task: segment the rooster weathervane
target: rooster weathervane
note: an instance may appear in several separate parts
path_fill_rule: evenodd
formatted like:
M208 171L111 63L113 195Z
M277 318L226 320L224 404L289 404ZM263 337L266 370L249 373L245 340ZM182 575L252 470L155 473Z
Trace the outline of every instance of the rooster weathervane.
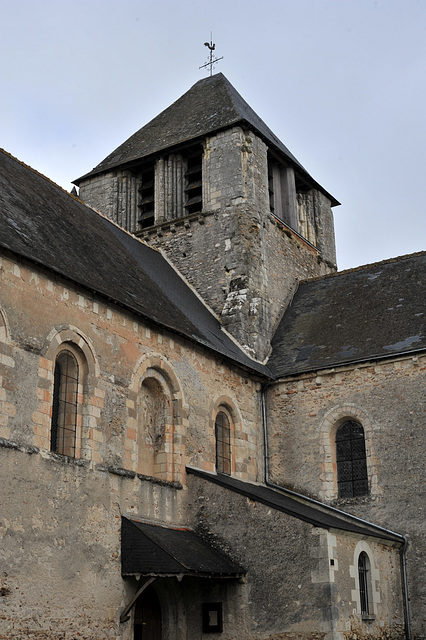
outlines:
M208 62L198 68L200 69L210 67L210 76L212 76L212 73L214 64L223 59L223 55L222 57L213 59L213 52L215 49L215 45L212 41L212 33L211 36L210 43L205 41L204 46L208 47L209 51L209 58Z

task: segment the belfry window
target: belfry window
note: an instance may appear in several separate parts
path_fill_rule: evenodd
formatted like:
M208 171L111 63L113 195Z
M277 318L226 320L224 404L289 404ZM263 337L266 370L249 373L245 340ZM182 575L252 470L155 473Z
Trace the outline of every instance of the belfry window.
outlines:
M358 567L359 585L360 599L361 615L370 615L370 599L369 595L370 587L370 562L367 554L364 551L360 553L358 560Z
M279 163L271 157L268 162L268 181L270 210L273 215L296 231L298 231L297 205L295 175L292 167L287 167Z
M139 194L139 203L138 201L139 214L138 221L140 228L144 229L145 228L154 225L155 219L154 207L155 187L155 166L153 164L144 168L141 173L141 179L140 186L138 190Z
M187 214L197 213L202 211L202 154L202 147L197 147L189 152L186 156L186 160L185 185L184 189L185 193L185 198L184 207Z
M72 457L75 457L76 445L77 414L78 400L78 364L73 354L67 350L63 350L57 357L55 362L51 428L51 440L50 447L53 452Z
M215 423L216 455L216 472L231 475L231 429L230 420L227 414L222 410L217 413Z
M337 431L335 440L336 446L337 479L338 489L338 498L344 498L362 496L368 494L368 482L364 430L361 424L352 420L348 420L341 425Z

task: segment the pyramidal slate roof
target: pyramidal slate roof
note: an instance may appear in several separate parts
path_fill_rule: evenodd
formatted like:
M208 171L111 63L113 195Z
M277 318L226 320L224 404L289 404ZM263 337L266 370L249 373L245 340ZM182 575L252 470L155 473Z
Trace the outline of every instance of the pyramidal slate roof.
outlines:
M272 342L273 351L268 364L274 376L278 377L327 368L351 362L359 362L418 352L426 349L426 251L370 265L319 279L301 283L290 306L282 318Z
M267 369L249 358L221 328L220 323L160 252L150 247L76 199L43 176L23 164L0 149L0 246L84 287L91 293L96 293L158 324L205 346L243 366L259 373L266 373Z
M252 129L298 170L311 185L321 190L335 206L338 202L317 183L313 179L295 157L247 103L221 72L201 80L194 85L181 97L133 135L110 154L91 171L75 181L77 186L86 178L108 171L119 166L128 165L169 148L184 144L221 130L240 124Z

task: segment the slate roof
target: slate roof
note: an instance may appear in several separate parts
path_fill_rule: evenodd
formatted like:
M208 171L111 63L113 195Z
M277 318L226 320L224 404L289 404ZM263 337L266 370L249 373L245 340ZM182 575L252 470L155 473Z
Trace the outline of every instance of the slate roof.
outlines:
M96 212L75 199L49 180L0 150L0 246L34 262L140 315L205 346L243 366L260 373L266 373L268 369L253 361L222 331L220 323L160 253L121 229Z
M144 523L137 520L122 517L121 540L122 575L168 576L183 575L190 575L200 577L219 577L236 578L244 575L246 571L222 552L214 548L206 542L192 530L188 528L180 528L149 523Z
M239 124L247 126L261 137L299 171L311 186L320 189L335 205L339 203L313 179L294 156L247 103L221 72L199 81L175 102L138 131L116 149L91 171L74 182L77 186L86 178L112 169L119 166L130 164L169 148L202 138L213 133Z
M343 272L324 278L301 283L277 330L272 342L273 352L268 364L274 375L278 377L331 367L337 365L417 352L426 348L426 251Z
M214 474L187 465L186 472L208 481L279 511L315 526L326 529L336 529L364 536L366 535L401 544L404 542L404 537L397 533L390 531L324 504L308 499L304 496L284 489L280 490L263 485L250 483L222 474Z

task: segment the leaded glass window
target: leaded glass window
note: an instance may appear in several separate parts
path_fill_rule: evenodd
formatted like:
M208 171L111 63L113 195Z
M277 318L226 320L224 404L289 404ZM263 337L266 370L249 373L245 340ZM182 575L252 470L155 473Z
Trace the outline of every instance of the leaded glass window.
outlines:
M361 424L352 420L348 420L341 425L336 434L336 451L338 494L339 498L343 498L360 496L368 494L368 483L366 457L364 430Z
M370 570L370 564L368 556L365 552L361 552L358 559L359 588L360 594L360 598L361 614L368 615L369 613L369 582L370 578L369 574Z
M216 450L216 468L217 472L229 475L231 474L231 443L230 439L231 435L230 421L227 415L224 411L218 411L215 422Z
M54 382L51 427L51 450L57 453L73 457L75 456L77 417L78 391L78 365L76 360L71 352L65 350L60 353L56 359L54 373Z

